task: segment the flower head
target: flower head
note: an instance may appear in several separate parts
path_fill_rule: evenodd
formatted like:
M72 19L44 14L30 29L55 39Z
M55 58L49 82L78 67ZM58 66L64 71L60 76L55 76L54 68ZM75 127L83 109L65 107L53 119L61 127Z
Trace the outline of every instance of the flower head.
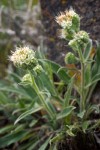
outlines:
M37 59L35 57L35 52L27 46L25 47L20 47L18 48L17 46L16 50L12 55L11 57L10 55L10 59L14 64L15 66L25 69L32 69L35 65L36 67L37 61Z
M80 18L78 14L76 13L75 12L73 9L68 10L70 11L66 10L65 12L61 12L60 15L59 14L56 18L56 21L61 27L65 29L65 28L70 29L77 31L79 30L80 24Z

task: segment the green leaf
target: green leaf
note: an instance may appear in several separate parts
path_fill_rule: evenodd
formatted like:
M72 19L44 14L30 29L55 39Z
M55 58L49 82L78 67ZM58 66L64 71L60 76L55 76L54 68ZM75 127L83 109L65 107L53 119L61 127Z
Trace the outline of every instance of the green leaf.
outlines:
M71 83L70 81L67 91L64 96L64 108L68 106L69 106L69 102L71 97L71 93L73 88L75 76L74 75L71 79Z
M40 142L40 140L36 140L38 141L33 141L33 145L32 143L27 149L28 150L35 150L35 148Z
M92 81L85 87L87 88L99 81L100 81L100 73L96 74L92 79Z
M18 117L14 124L16 124L21 120L28 116L29 115L30 115L39 111L43 108L41 107L37 107L39 108L32 108L32 109L25 112Z
M57 115L57 119L63 119L63 118L68 116L68 115L72 113L72 111L76 108L74 106L70 106L68 107L63 110L62 111L62 112Z
M29 125L29 127L33 127L38 121L39 120L32 120L32 121Z
M92 77L93 77L98 73L100 73L100 45L97 41L96 43L97 43L96 55L94 61L95 59L95 62L92 67Z
M66 130L67 134L71 136L75 136L76 135L72 132L76 131L76 128L78 132L79 128L79 127L77 123L75 122L74 121L73 125L66 125Z
M43 93L46 93L44 94L48 96L45 97L46 101L45 101L49 107L52 111L54 113L56 113L56 110L51 101L52 98L49 92L47 90Z
M45 54L45 50L44 45L42 40L40 44L40 45L37 50L36 53L36 58L41 59L45 59L45 55L43 54Z
M27 98L29 98L27 99L31 98L29 94L26 93L24 89L20 88L18 88L7 86L2 86L4 87L0 87L0 90L3 91L11 92L16 93L22 95Z
M62 67L56 63L52 61L48 60L44 59L46 60L40 60L42 61L46 61L52 69L53 73L55 73L59 78L60 79L64 81L64 83L68 84L70 79L70 78L66 72L64 68L63 70Z
M85 85L89 84L91 81L91 63L87 63L89 64L86 64L85 71Z
M0 138L0 148L2 148L10 145L11 144L18 142L20 140L30 132L28 131L29 132L21 131L17 133L12 134L14 133L11 133L5 136Z
M95 124L90 127L89 129L92 130L97 128L100 127L100 119L98 119Z
M92 112L93 114L93 111L97 111L95 112L100 113L99 105L95 105L91 104L93 105L88 105L86 112L86 114L85 114L87 118L89 117Z
M70 136L74 137L75 135L72 131L72 129L71 131L70 129L65 132Z
M11 75L9 76L12 76L14 80L14 82L18 83L21 82L21 77L17 74L13 72L7 72Z
M50 141L50 145L52 145L52 143L55 143L59 141L63 138L63 133L60 133L58 134L51 139Z
M43 84L41 86L43 90L43 87L45 89L46 88L52 95L56 95L56 93L55 88L47 74L44 72L40 74L39 79L37 76L36 81L37 82L38 80L38 82Z
M83 110L83 111L77 114L78 117L82 119L83 118L86 111L87 110Z
M0 129L0 134L3 134L10 131L11 130L16 126L13 125L8 125Z
M0 91L0 104L5 104L9 102L10 102L9 98L5 95L6 94Z
M86 121L82 123L82 129L85 134L86 132L86 131L89 125L90 125L90 121Z
M100 65L99 61L100 63L100 43L98 42L96 42L97 46L97 47L96 51L97 49L96 58L97 56L96 61L98 65L99 63L99 67Z
M84 54L83 54L86 61L89 57L91 52L92 46L92 40L90 40L86 47L84 51Z
M97 81L95 80L99 81L100 79L100 73L96 74L92 79L92 81Z
M51 135L43 144L39 149L40 150L46 150L46 148L48 145L51 138Z
M25 124L18 124L18 126L12 131L14 134L19 132L23 130L25 126Z

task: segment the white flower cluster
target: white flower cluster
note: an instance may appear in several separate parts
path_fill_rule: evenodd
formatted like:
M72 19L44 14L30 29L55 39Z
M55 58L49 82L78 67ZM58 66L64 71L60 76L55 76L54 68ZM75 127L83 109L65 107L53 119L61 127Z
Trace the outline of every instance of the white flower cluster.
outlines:
M63 28L66 29L64 28L68 28L69 29L73 24L74 19L73 21L74 18L77 22L78 21L79 24L80 19L79 15L76 13L75 12L73 9L68 10L70 11L66 10L65 12L61 12L56 18L56 22Z
M30 69L34 67L34 65L35 67L37 63L37 59L35 57L35 52L27 46L23 47L17 47L15 52L11 54L13 55L10 57L10 59L14 64L15 66L25 69L30 68Z

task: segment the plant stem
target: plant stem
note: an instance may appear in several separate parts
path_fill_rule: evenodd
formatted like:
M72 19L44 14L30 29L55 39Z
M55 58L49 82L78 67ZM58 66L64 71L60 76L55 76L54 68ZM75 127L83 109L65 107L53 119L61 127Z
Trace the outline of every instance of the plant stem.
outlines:
M84 90L85 83L84 78L84 71L85 67L83 61L81 64L81 95L80 108L82 112L85 108L85 104L84 93L85 95Z
M85 92L84 94L85 90L84 92L85 86L85 82L84 78L85 70L85 65L84 60L81 49L78 51L78 52L81 62L81 94L80 98L81 96L80 103L80 112L82 112L85 108L85 94L84 96Z
M44 98L39 89L35 81L34 77L29 70L30 76L31 74L32 83L33 87L39 98L44 108L45 108L49 115L51 119L54 119L55 117L55 115L50 108L44 99Z

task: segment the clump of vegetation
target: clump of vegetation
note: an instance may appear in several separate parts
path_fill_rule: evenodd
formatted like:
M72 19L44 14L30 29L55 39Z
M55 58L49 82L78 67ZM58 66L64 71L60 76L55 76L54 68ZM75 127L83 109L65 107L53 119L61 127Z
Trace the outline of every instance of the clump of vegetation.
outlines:
M37 148L40 150L56 150L59 142L65 138L77 136L80 132L85 134L86 133L92 132L100 126L100 119L93 121L90 116L95 113L100 113L100 106L90 102L91 95L97 83L100 79L100 65L99 61L100 57L100 48L97 42L97 48L95 51L92 46L92 41L90 38L88 33L80 30L80 19L79 15L74 12L75 11L71 9L62 13L55 18L57 22L61 27L60 33L62 38L66 39L68 41L68 45L73 49L73 53L70 52L66 54L65 59L66 67L63 67L56 63L46 59L42 52L39 50L35 52L30 48L28 46L24 47L17 48L10 58L16 67L26 70L26 73L21 79L16 81L20 81L18 87L14 86L14 92L24 96L24 98L21 95L21 102L19 99L16 106L13 114L17 114L15 118L15 124L11 127L17 126L17 129L13 130L10 134L5 136L0 139L0 146L2 147L7 146L18 141L20 149L25 149L32 150ZM11 91L10 89L4 88L2 90ZM6 142L8 137L10 138L10 141ZM20 103L20 109L18 107ZM19 133L19 131L25 133ZM18 77L14 75L16 78ZM27 144L25 143L27 140ZM56 77L56 79L53 78Z

